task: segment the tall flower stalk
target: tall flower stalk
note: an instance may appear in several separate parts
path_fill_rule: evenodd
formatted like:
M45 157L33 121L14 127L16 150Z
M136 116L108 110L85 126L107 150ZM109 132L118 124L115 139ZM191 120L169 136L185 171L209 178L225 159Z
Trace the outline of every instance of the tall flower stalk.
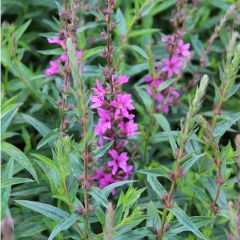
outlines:
M195 119L194 119L196 115L199 110L208 85L208 78L205 74L205 76L203 76L199 87L196 92L195 96L191 103L185 120L181 130L181 136L178 143L179 147L176 154L175 155L176 162L175 167L173 171L170 175L172 181L169 193L164 194L164 196L161 196L161 200L162 200L165 206L162 217L160 231L159 239L161 240L163 237L165 232L164 229L166 229L165 224L166 224L167 216L169 209L173 205L172 200L177 184L177 180L183 176L183 171L181 167L181 162L185 155L184 150L185 147L187 143L189 137L192 133L194 129L195 123Z
M230 97L236 93L238 87L235 83L236 78L240 65L240 46L237 42L237 33L233 32L230 39L229 44L227 48L227 54L225 64L224 63L223 71L220 77L222 85L218 86L214 83L216 94L213 110L213 116L210 126L208 123L202 116L201 120L203 129L207 137L209 144L210 148L213 152L214 156L214 163L216 167L216 177L215 181L217 185L217 189L213 201L210 206L211 210L216 213L219 209L217 206L217 202L220 193L221 187L224 183L224 180L222 176L222 163L223 159L221 159L220 153L220 149L218 143L214 137L214 130L216 129L216 125L218 120L221 116L221 110L223 105ZM204 149L207 150L207 147Z
M108 162L101 166L99 158L96 163L97 169L94 178L99 183L99 187L102 188L111 183L127 179L132 174L133 166L128 163L129 159L128 154L125 149L125 147L128 142L127 138L136 135L137 125L134 121L134 114L130 111L134 110L134 106L132 104L131 94L125 93L121 90L121 85L128 82L129 78L126 76L116 76L116 67L114 64L114 56L113 58L114 47L112 44L112 34L116 24L112 20L111 15L114 10L115 4L115 0L106 0L107 5L103 12L106 25L106 31L101 32L102 39L105 40L106 46L101 55L106 59L106 66L103 70L104 77L104 81L103 85L97 78L96 82L96 86L93 90L94 94L91 98L93 109L97 109L98 117L98 122L94 128L95 135L98 136L98 143L99 147L103 146L106 143L111 142L112 144L107 153Z
M69 6L67 1L64 1L64 8L60 14L61 19L63 23L64 29L60 31L58 37L48 38L49 43L60 45L64 52L58 59L50 62L50 67L44 72L48 76L58 75L63 79L63 84L61 88L61 92L62 96L59 101L60 123L60 132L62 137L66 136L65 130L70 121L65 118L66 112L74 109L77 114L78 119L82 127L82 136L84 140L84 149L82 154L82 158L84 162L84 170L82 182L82 188L84 192L84 199L85 207L83 211L85 218L83 233L82 234L77 223L77 226L82 238L85 239L88 237L90 205L88 192L90 179L89 178L89 158L90 160L89 144L87 140L87 136L89 123L89 108L87 104L86 105L88 97L86 93L84 78L81 73L82 69L81 59L84 52L77 50L76 38L75 33L77 28L78 22L76 14L77 9L77 5L76 1L73 1L71 7L71 11L67 10ZM63 172L64 176L63 183L66 195L68 199L70 211L73 212L74 208L72 200L69 195L66 179L67 175ZM72 103L67 106L67 100L70 93L76 99L76 108ZM70 83L70 76L73 80L73 84Z

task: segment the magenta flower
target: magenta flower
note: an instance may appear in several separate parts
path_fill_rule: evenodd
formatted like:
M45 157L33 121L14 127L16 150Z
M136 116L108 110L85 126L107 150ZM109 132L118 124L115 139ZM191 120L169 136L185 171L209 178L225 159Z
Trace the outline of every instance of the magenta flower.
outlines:
M90 97L90 98L92 102L92 106L90 107L94 108L97 108L102 107L105 102L104 95L105 97L106 91L102 85L97 78L96 83L97 87L91 89L93 90L93 91L96 95Z
M120 134L121 135L126 136L128 137L133 136L137 134L139 134L139 132L136 132L138 128L138 124L137 124L133 122L135 121L131 120L127 122L120 121L122 122L119 122L118 126Z
M187 57L190 56L191 52L189 51L190 45L189 43L185 44L184 43L182 39L179 39L177 43L176 53L183 56L183 57Z
M58 64L54 61L50 61L50 67L49 68L45 70L45 74L48 76L51 76L59 73L59 68Z
M97 87L96 88L92 88L93 92L98 95L104 96L106 91L105 90L101 83L100 83L98 79L96 79L96 83Z
M129 78L130 77L124 76L119 76L118 79L117 83L120 85L128 82Z
M94 108L92 109L102 107L104 103L104 97L96 95L97 96L91 96L90 98L92 102L92 104L91 108Z
M175 74L179 74L180 73L180 69L183 65L184 64L180 63L180 58L178 57L179 56L173 55L170 60L168 59L164 59L164 63L165 65L162 69L163 72L167 72L169 80L173 75L175 72Z
M116 108L116 110L114 116L116 120L119 115L122 115L124 117L129 118L133 117L128 113L128 110L133 110L134 108L134 106L132 104L131 94L118 94L116 100L111 101L111 105Z
M99 179L99 188L103 189L104 187L112 183L113 183L113 181L112 174L110 173L106 174L105 173L103 177Z
M112 167L112 173L114 176L117 172L119 167L120 168L125 172L128 172L130 166L127 165L128 157L126 152L124 152L119 155L117 151L114 149L112 149L107 152L111 155L112 159L112 160L108 162L108 166L111 167Z
M47 38L48 42L51 44L56 44L60 45L63 49L66 49L66 45L64 41L65 40L62 40L57 37L52 37L54 38Z
M98 123L95 127L95 134L97 135L101 135L105 134L106 131L112 127L111 122L110 114L109 110L107 110L99 108L97 111L98 111L99 119Z
M62 63L63 62L67 62L68 61L68 57L64 54L62 54L57 60L57 62Z
M77 56L79 59L82 58L83 55L83 51L77 51Z

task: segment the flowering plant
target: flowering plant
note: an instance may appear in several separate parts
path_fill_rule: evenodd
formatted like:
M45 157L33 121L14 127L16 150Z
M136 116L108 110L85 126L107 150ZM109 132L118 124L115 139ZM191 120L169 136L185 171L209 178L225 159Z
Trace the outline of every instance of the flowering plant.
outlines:
M57 4L53 1L3 1L2 47L1 148L2 158L1 191L1 226L3 239L50 239L118 240L130 238L134 240L146 239L157 240L187 239L236 240L240 238L238 182L240 163L240 137L239 75L240 55L239 34L235 30L239 25L238 4L234 1L173 1L147 0L119 1L111 0L99 1L59 0Z

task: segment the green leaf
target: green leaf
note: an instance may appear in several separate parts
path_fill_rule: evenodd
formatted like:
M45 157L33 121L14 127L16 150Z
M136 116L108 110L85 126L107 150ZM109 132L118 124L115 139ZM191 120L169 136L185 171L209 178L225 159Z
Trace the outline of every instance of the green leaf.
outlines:
M49 131L40 141L37 146L37 150L46 145L47 144L51 143L52 142L58 138L59 134L58 129L54 129L54 130Z
M24 183L35 182L31 179L23 178L12 178L10 179L6 179L2 181L2 185L1 187L3 188L14 185Z
M19 237L17 238L31 237L44 231L47 230L47 226L46 225L43 221L43 217L41 216L35 216L33 217L28 217L24 222L18 223L18 224L14 230L15 236Z
M153 16L157 14L166 10L172 6L178 1L176 0L169 0L167 1L163 1L163 3L161 3L153 8L150 13L151 16Z
M55 164L54 161L53 161L47 157L42 155L33 153L32 156L38 160L37 163L41 168L49 181L51 188L51 190L53 194L57 194L59 192L59 188L61 181L60 173Z
M177 149L177 145L175 140L171 133L170 132L171 130L170 125L166 117L162 114L158 113L159 114L155 114L156 121L157 121L164 131L168 132L169 133L168 138L169 138L169 142L171 146L173 153L176 153Z
M19 108L22 104L23 103L17 103L15 104L7 104L7 106L1 108L1 132L2 132L6 131L11 122L13 118L17 112Z
M138 95L144 104L145 108L149 111L150 111L152 102L151 103L151 99L149 95L145 90L140 87L136 85L134 87Z
M171 130L170 125L166 117L162 114L158 113L159 114L155 114L155 117L157 121L164 131L169 132Z
M156 193L159 197L165 194L166 192L165 188L161 185L157 179L157 177L151 174L148 174L147 176L147 180L152 188Z
M42 136L46 136L49 132L50 130L45 124L33 117L25 114L21 114L26 122L33 126Z
M178 234L189 230L186 227L174 221L170 223L172 224L171 225L170 228L167 232L167 235L170 237L168 238L173 237ZM200 216L193 216L195 217L190 217L190 220L194 223L197 228L200 228L213 222L213 218L212 217Z
M131 31L131 33L129 33L129 38L134 37L138 37L142 35L153 34L151 33L159 32L159 29L153 29L149 28L151 29L143 29Z
M159 233L160 231L161 220L159 215L158 210L155 205L151 200L150 202L147 206L147 215L149 216L147 220L146 226L152 228L156 228Z
M167 132L159 132L153 135L151 139L151 142L155 144L158 143L162 142L166 142L169 141L169 135L170 135L175 139L177 139L178 133L178 131L171 131Z
M142 11L141 16L143 17L148 15L153 8L157 3L153 3L155 2L147 4L146 4Z
M124 240L129 239L134 240L151 239L151 240L156 239L156 237L152 232L152 231L146 228L139 228L137 229L128 231L127 233L122 234L119 236L113 239L116 240Z
M135 180L124 180L126 181L122 181L114 183L113 183L107 186L102 190L107 197L108 197L112 190L118 187L123 185L128 184L135 182L137 181Z
M91 29L97 27L99 25L101 25L94 22L90 22L92 23L87 23L83 26L77 29L77 34L81 33L87 30L87 29Z
M27 29L31 23L32 20L31 19L25 23L20 27L16 30L15 36L16 42L18 41Z
M97 219L98 219L102 226L104 226L105 220L105 214L101 207L97 207L96 210L95 214L96 214Z
M210 177L204 177L206 178L201 178L201 180L203 183L203 185L205 188L210 194L213 200L215 198L217 190L217 186L214 180ZM217 200L217 205L222 208L227 209L228 205L227 204L227 198L223 188L221 188L218 199Z
M124 36L126 34L127 30L127 26L126 21L122 12L120 8L118 8L116 13L116 17L117 27L119 31L121 36Z
M190 231L200 238L202 239L206 239L196 226L186 214L182 209L175 205L170 208L169 209L170 212L177 218L178 222L184 226L189 231Z
M37 159L40 160L45 163L52 169L57 171L57 168L54 162L49 158L45 156L38 154L34 153L30 154Z
M216 127L213 134L214 134L214 137L219 140L232 126L233 125L237 122L240 121L240 113L236 113L232 114L228 116L225 117L227 118L222 121L217 123Z
M100 205L101 206L107 207L108 203L108 201L103 191L96 187L95 187L91 189L90 194L96 202L96 204Z
M83 55L82 60L84 61L91 57L95 55L97 55L103 51L104 47L105 46L97 46L99 47L92 48L83 52Z
M113 142L108 142L108 143L101 147L93 151L92 153L94 157L99 158L103 156L104 156L104 154L108 151L111 146L112 146Z
M141 64L132 65L134 66L129 66L125 72L124 70L124 74L130 77L133 76L137 75L137 74L141 73L146 70L148 70L149 66L148 63L139 63Z
M168 80L167 80L163 82L163 83L159 85L158 90L160 92L164 90L170 86L175 80L175 79L170 80L172 79Z
M11 191L11 186L9 186L1 190L1 218L4 218L6 214L6 212L8 208L8 203ZM13 178L12 177L13 175L14 159L11 158L7 163L7 164L2 176L2 180L5 181L7 179Z
M69 217L69 214L66 212L62 210L51 205L38 202L25 200L15 200L15 202L23 206L41 214L53 220L57 221L61 221L67 217Z
M55 48L57 49L43 50L39 50L38 52L44 55L60 55L64 54L64 51L60 48Z
M146 169L140 170L137 172L148 175L149 174L157 176L166 177L164 178L170 179L169 175L170 171L168 168L162 165L161 164L161 168L159 167L160 168Z
M117 226L114 227L115 232L116 230L115 238L118 239L118 237L122 237L124 233L129 233L130 229L131 230L138 225L148 217L145 215L141 215L141 213L134 213L135 209L133 210L133 214L123 220L122 223Z
M182 166L182 168L185 174L186 174L189 169L203 156L207 153L205 153L200 155L193 154L193 155L190 160L189 160L185 162L184 163Z
M120 49L128 49L132 50L136 52L140 55L147 60L148 60L148 57L146 53L143 49L136 45L124 45L120 47L122 48Z
M38 178L36 172L27 156L21 151L13 145L6 142L2 142L2 151L4 152L19 163L19 164L29 172L38 183Z
M77 220L79 217L80 216L76 213L74 213L69 216L68 216L61 221L54 229L48 239L49 240L53 240L57 235L59 233L62 231L69 229Z
M72 39L70 38L68 38L67 41L67 53L69 60L71 70L72 74L73 81L74 83L74 87L78 86L78 81L80 81L81 77L79 67L78 60L76 55L76 51L73 45Z

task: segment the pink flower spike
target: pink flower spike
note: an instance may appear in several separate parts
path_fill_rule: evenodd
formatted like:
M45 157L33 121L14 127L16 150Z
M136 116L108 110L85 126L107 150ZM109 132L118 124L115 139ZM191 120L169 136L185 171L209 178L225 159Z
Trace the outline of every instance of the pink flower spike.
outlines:
M53 61L50 61L50 67L44 71L46 72L45 73L47 76L51 76L59 73L59 68L57 63Z
M179 39L177 45L178 43L178 47L176 49L176 53L185 57L186 57L190 56L191 52L189 50L190 46L189 42L188 44L184 44L183 40L181 39Z
M173 75L175 72L175 74L179 74L180 73L180 69L183 65L184 64L180 63L180 58L178 56L174 55L173 55L170 60L168 59L164 59L164 63L165 65L162 70L163 72L167 72L169 80Z

